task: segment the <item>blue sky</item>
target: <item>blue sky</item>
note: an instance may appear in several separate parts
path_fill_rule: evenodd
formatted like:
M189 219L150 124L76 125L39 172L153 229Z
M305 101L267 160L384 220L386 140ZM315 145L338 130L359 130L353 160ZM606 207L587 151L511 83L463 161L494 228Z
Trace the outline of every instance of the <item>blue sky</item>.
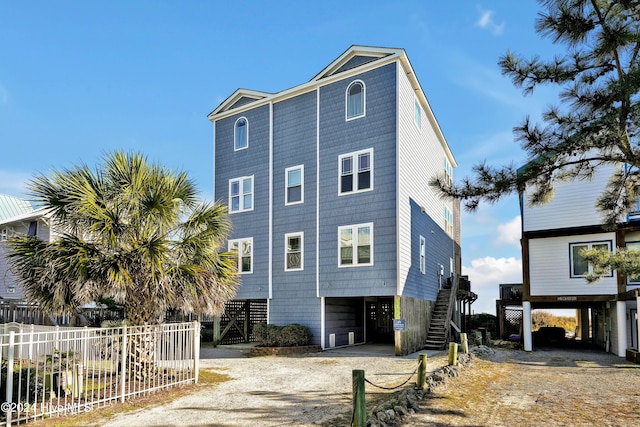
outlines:
M455 173L456 179L469 174L471 166L483 160L493 165L522 164L524 157L511 131L527 115L538 118L543 107L557 101L551 89L544 88L525 98L499 70L497 59L509 49L527 57L540 54L544 59L561 50L535 33L534 22L540 7L534 0L503 1L326 1L322 2L238 1L69 1L0 1L0 192L24 198L26 183L33 175L82 163L94 166L104 154L113 150L136 150L170 167L187 171L198 184L204 199L213 198L212 126L205 116L239 87L274 93L308 81L352 44L404 48L459 165ZM473 311L494 313L499 283L521 282L520 227L517 197L512 196L493 206L484 205L475 213L462 215L463 273L468 274L478 298Z

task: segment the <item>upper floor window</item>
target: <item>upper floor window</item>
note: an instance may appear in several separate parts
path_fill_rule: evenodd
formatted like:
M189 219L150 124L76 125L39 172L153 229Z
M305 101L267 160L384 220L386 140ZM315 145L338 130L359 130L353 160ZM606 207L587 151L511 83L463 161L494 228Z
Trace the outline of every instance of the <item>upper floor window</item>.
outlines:
M626 248L627 250L640 251L640 242L636 241L632 242L626 242ZM640 284L640 276L633 276L629 275L628 277L627 275L627 283L636 285Z
M38 225L37 221L31 221L29 224L29 226L27 234L29 236L36 236L37 234L37 225Z
M373 186L373 148L361 151L355 152L339 156L339 194L346 194L372 190Z
M339 227L338 231L339 245L339 267L373 265L373 223L367 224L362 224Z
M242 177L229 180L229 209L231 214L232 213L253 210L253 176L248 177Z
M365 116L365 86L363 82L359 80L356 80L347 87L346 94L346 120L348 120Z
M419 254L420 260L419 259L420 272L423 274L427 273L426 272L426 241L424 237L420 236Z
M303 247L304 236L302 232L285 234L285 271L303 270Z
M450 185L453 183L453 168L448 160L445 156L444 161L444 174L446 182Z
M593 273L593 265L582 257L582 250L593 249L605 250L612 251L612 241L601 241L599 242L573 243L569 244L570 252L570 263L571 267L570 274L570 278L579 278L584 277L590 273ZM606 276L608 277L612 277L612 271Z
M248 148L248 121L244 116L236 120L234 128L234 150L240 150Z
M252 273L253 257L253 238L246 238L242 239L228 240L228 245L229 251L233 252L237 255L236 262L237 270L239 274L243 274Z
M414 102L414 120L416 125L420 130L421 128L421 121L422 109L417 99Z
M292 167L285 169L286 190L285 188L286 196L285 205L301 203L304 201L304 165Z
M453 233L453 217L451 212L445 205L443 214L444 218L445 230L447 234L452 235Z
M4 229L0 229L0 241L6 241L8 238L8 232L6 228L2 228Z

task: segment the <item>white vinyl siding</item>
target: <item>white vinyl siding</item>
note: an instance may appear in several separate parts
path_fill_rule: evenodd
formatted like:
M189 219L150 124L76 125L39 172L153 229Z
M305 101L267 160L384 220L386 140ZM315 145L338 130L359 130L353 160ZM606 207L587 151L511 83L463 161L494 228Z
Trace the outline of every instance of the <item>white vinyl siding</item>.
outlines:
M423 105L421 112L421 125L422 129L418 129L415 123L415 105L416 97L415 92L406 75L407 71L399 62L397 72L399 97L398 104L398 165L397 169L398 183L397 201L398 205L398 257L399 263L398 270L398 294L402 294L404 285L411 266L412 253L415 254L416 248L412 246L412 241L416 241L411 232L411 204L412 200L444 230L446 226L443 214L443 207L447 207L452 213L454 210L452 202L439 197L429 183L432 178L443 175L443 164L441 159L447 156L443 143L439 138ZM449 162L452 170L456 161L450 158Z
M536 268L530 268L530 295L535 296L591 295L617 294L617 286L615 274L611 277L605 277L595 285L589 284L582 278L570 278L570 272L571 266L569 245L578 241L577 236L563 236L558 237L533 239L529 240L529 255L530 265ZM615 237L614 233L604 233L578 236L580 241L591 242L614 241Z
M531 206L528 202L528 197L532 191L531 187L525 192L523 222L523 231L567 228L603 224L603 219L599 211L596 207L596 203L614 170L614 166L600 165L591 180L580 180L558 183L554 186L555 191L554 196L549 202L539 206Z

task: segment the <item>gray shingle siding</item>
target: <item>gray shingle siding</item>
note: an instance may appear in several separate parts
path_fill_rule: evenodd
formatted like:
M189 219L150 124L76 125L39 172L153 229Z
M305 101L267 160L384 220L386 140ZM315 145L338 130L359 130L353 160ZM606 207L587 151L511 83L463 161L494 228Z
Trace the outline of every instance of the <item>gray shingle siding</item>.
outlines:
M268 298L268 218L269 192L269 165L267 160L269 156L269 107L266 105L220 120L216 122L215 135L216 142L215 151L215 196L228 203L229 187L229 179L254 175L254 206L252 211L234 213L229 216L234 226L229 239L253 237L253 274L241 274L241 284L236 295L236 299L255 299ZM235 121L242 116L246 117L249 125L249 148L234 152L234 129Z
M337 70L336 73L339 73L357 67L373 60L378 59L377 57L365 56L359 55L355 56Z
M421 208L418 204L411 200L411 256L411 264L404 289L403 296L435 301L440 286L437 273L440 265L444 266L444 275L442 279L442 285L450 275L450 260L453 256L453 240L429 215L422 213ZM420 273L420 262L419 249L420 235L425 238L426 253L425 262L425 274Z
M321 300L317 297L315 276L316 192L316 91L275 103L273 109L274 122L273 129L273 189L273 292L270 304L270 322L276 324L300 323L311 328L314 337L313 344L320 344ZM304 164L304 202L300 204L285 206L285 168ZM304 232L303 271L285 271L285 233Z
M396 67L395 63L324 86L320 90L320 177L320 291L322 296L351 296L394 295L396 288L396 199L395 195L396 179L395 173L396 157ZM373 222L373 266L338 268L338 227ZM338 159L340 155L373 147L373 191L339 196L338 191ZM350 82L357 79L362 80L366 86L366 117L345 121L345 91Z

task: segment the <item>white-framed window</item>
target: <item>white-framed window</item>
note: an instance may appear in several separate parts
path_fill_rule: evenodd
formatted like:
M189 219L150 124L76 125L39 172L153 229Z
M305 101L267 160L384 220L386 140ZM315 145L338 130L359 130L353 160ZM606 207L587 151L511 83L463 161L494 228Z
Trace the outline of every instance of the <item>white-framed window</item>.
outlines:
M8 238L8 230L5 228L1 229L0 230L0 241L6 241Z
M290 167L285 169L285 205L290 205L304 202L304 168L303 164L298 166Z
M452 185L453 181L453 168L448 160L445 156L444 161L444 174L446 182L450 185Z
M610 251L612 250L612 241L598 241L596 242L589 242L571 243L569 244L570 256L570 278L583 278L588 274L593 272L593 265L584 259L581 253L582 250L591 249L597 249L601 250L604 249ZM611 270L606 276L611 278L613 274Z
M235 239L227 241L229 250L237 254L236 263L238 274L248 274L252 273L253 259L253 238L244 238L242 239Z
M419 239L419 260L420 272L423 274L427 273L426 272L426 239L421 235Z
M253 210L253 186L254 176L245 176L229 180L229 209L230 213L234 213Z
M415 123L419 130L420 128L421 130L421 123L422 109L418 100L416 98L414 101L414 119Z
M349 84L346 90L345 97L345 113L347 121L365 116L366 112L366 90L364 82L360 80L355 80Z
M339 156L339 194L349 194L373 190L373 148L369 149L350 153Z
M304 269L304 232L298 232L296 233L291 233L285 234L285 271L298 271Z
M630 242L626 242L626 249L630 250L639 251L640 251L640 241L628 241ZM636 285L640 284L640 277L638 276L627 276L627 283L630 284Z
M450 210L445 205L443 213L445 227L444 227L447 234L452 235L453 235L453 216Z
M245 117L241 117L236 120L234 127L234 151L242 150L248 148L249 136L249 128L248 121Z
M364 224L360 224L338 227L339 257L338 263L339 267L366 266L373 265L373 223L368 223Z

